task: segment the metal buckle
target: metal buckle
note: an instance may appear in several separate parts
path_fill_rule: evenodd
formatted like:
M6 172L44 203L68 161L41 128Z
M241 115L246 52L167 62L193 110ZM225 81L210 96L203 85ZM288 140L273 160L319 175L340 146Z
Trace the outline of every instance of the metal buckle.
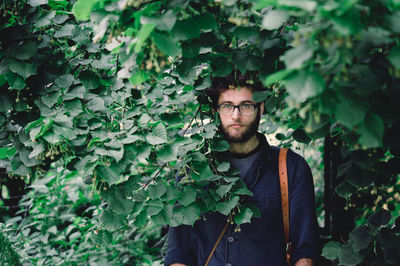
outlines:
M286 244L286 248L285 252L286 252L291 248L292 244L293 243L289 242Z

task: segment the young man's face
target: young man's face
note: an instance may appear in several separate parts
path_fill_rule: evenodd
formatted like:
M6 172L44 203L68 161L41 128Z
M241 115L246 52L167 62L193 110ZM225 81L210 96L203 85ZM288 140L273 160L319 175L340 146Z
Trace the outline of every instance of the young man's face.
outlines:
M240 112L238 108L234 108L233 112L224 114L221 109L221 104L229 104L233 105L238 106L242 104L255 104L252 98L253 94L252 90L245 87L240 87L242 88L229 89L221 93L218 100L218 105L220 106L219 111L221 122L221 126L223 133L225 137L228 142L238 143L242 143L250 139L257 131L261 114L263 113L264 103L263 103L258 107L256 107L253 113L249 114L245 114L245 112Z

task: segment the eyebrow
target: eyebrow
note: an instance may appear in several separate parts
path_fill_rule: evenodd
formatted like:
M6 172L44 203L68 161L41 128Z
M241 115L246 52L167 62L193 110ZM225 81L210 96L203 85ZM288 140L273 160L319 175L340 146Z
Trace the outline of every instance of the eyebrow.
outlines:
M242 104L251 103L249 104L254 104L256 103L250 100L246 100L241 102L240 101L239 105ZM224 101L220 103L218 104L233 104L233 102L229 101Z

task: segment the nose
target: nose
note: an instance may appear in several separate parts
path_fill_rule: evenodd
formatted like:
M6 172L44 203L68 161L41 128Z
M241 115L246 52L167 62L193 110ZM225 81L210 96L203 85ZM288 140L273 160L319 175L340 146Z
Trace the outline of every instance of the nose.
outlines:
M232 115L232 118L235 119L239 118L241 115L241 114L239 110L239 108L234 108Z

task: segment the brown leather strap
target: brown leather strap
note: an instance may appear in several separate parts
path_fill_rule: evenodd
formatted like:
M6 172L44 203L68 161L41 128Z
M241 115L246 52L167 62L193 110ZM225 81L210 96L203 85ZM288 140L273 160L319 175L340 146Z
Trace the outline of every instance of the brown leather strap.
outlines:
M291 249L291 245L289 237L290 230L289 225L289 201L288 186L287 167L287 163L286 161L288 149L286 148L281 148L279 154L279 174L281 194L282 215L283 219L284 234L285 238L286 246L286 258L288 265L290 265Z
M211 259L213 254L215 251L223 236L228 227L230 222L228 221L223 229L220 234L217 240L214 245L212 250L209 255L205 264L205 266L207 266Z

